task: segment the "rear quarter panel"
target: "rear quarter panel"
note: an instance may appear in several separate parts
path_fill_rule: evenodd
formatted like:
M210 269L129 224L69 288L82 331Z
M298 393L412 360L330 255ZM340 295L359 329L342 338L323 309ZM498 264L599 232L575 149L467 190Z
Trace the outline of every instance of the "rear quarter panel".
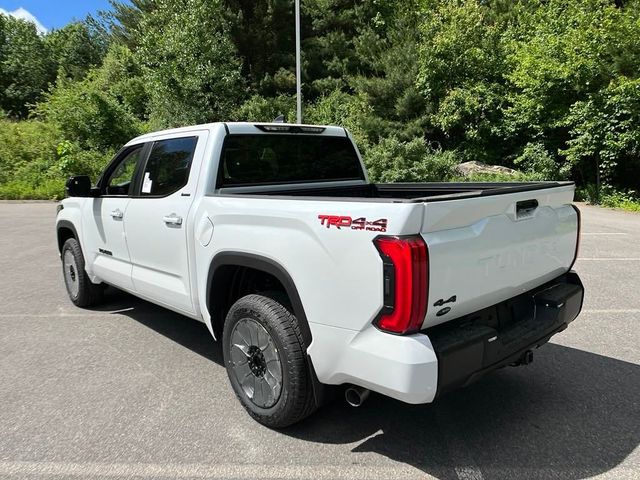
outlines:
M210 196L204 198L196 214L195 224L207 229L207 224L213 224L213 235L208 245L195 241L195 253L198 279L206 279L209 266L216 254L223 252L241 252L261 256L280 264L290 275L297 289L313 334L313 323L358 331L368 327L382 305L382 273L380 256L373 244L373 239L384 232L323 225L319 215L347 216L353 219L364 217L369 221L387 219L386 235L416 234L422 223L422 205L366 202L300 200L257 198L246 196ZM206 306L206 282L200 281L198 285L198 297L206 323L210 324Z

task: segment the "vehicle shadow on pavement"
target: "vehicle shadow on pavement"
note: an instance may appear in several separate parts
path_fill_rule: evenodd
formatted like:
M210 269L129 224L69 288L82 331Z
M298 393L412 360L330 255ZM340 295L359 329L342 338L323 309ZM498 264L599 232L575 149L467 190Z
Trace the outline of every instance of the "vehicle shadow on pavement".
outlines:
M609 471L623 461L640 444L640 366L603 356L549 343L536 352L534 363L527 367L507 368L489 375L469 387L452 392L430 405L408 405L376 394L360 408L353 409L342 402L334 402L303 423L286 430L286 434L308 441L344 444L360 442L352 452L374 452L418 468L438 478L584 478Z
M221 345L215 341L204 323L193 320L114 288L108 286L103 304L90 308L94 311L119 313L128 317L202 356L224 367Z
M521 478L584 478L607 472L622 462L640 443L640 365L554 344L548 344L535 352L533 363L526 367L506 368L487 376L469 387L451 392L430 405L409 405L374 393L361 408L350 408L341 397L325 406L305 421L281 431L284 435L310 442L345 446L355 453L372 452L412 466L441 479L478 478L504 479ZM211 338L205 326L118 291L110 296L102 309L132 308L121 313L208 359L223 365L221 349Z

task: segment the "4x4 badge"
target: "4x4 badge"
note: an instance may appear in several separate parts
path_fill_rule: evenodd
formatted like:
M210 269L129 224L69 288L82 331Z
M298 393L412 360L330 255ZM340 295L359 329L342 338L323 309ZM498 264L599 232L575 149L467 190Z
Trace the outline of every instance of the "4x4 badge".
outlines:
M454 303L457 301L457 297L456 295L452 295L448 300L440 299L436 301L433 305L434 307L438 307L444 305L448 303Z

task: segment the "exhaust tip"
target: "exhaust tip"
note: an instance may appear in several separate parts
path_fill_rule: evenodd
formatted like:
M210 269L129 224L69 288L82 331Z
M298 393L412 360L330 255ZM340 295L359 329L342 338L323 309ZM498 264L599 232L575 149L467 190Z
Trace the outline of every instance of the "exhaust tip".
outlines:
M370 392L369 390L362 387L354 386L348 387L345 391L345 399L348 404L353 407L357 407L361 406L368 397Z

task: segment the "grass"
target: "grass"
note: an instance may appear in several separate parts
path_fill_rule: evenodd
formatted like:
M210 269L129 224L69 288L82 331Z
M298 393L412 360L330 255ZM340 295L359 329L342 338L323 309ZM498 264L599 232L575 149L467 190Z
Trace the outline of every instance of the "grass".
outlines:
M609 208L614 208L632 212L640 212L640 199L635 191L631 190L626 192L613 190L611 186L604 186L598 200L595 187L594 185L588 185L580 188L576 192L576 199L580 201L584 201L592 205L597 205Z
M59 200L64 198L64 180L59 180L44 180L37 184L24 181L11 181L0 185L0 199L19 200Z
M632 212L640 212L640 199L637 199L618 194L612 194L608 195L604 195L602 198L601 205L607 207L612 208L616 208Z

